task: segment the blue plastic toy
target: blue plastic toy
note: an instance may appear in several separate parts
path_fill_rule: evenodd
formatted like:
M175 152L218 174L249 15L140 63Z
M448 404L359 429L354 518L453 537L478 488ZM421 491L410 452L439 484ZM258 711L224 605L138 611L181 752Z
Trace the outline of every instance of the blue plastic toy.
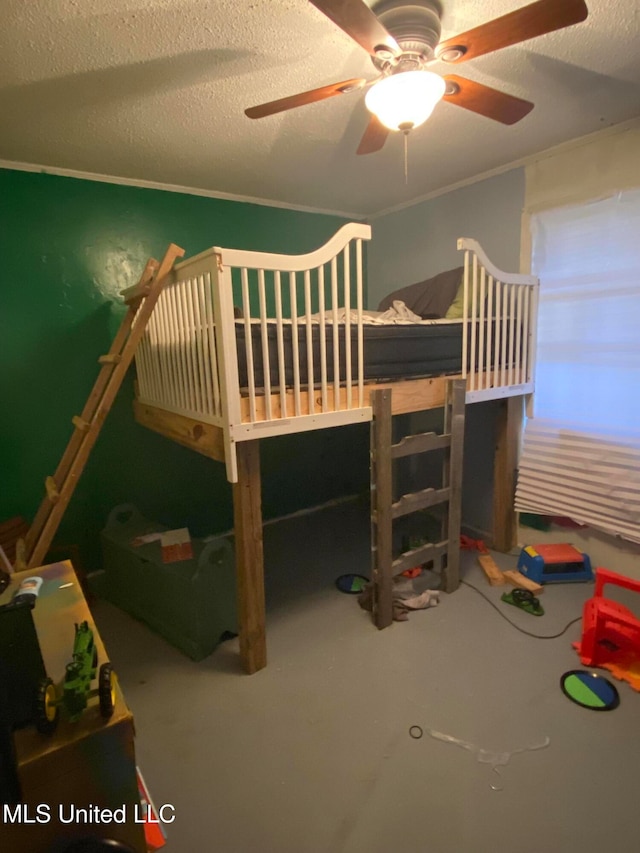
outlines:
M517 566L519 571L531 580L540 584L560 582L592 581L593 577L590 559L588 555L579 551L570 544L546 544L542 545L527 546L521 550Z

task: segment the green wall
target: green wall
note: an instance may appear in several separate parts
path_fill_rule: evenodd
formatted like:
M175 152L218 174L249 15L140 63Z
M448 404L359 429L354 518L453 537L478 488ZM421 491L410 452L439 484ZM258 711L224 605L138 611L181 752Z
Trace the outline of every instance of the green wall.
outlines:
M31 519L42 497L44 476L53 473L71 433L71 416L80 413L97 374L97 357L107 351L123 315L118 292L136 283L148 256L161 257L169 241L184 247L187 257L214 245L289 253L307 252L321 245L345 222L338 217L37 173L0 169L0 521L19 513ZM64 518L57 542L79 544L87 571L100 567L99 533L112 506L131 501L148 517L171 526L188 526L196 536L232 528L231 490L222 466L135 424L131 410L133 368L121 389ZM366 488L368 481L367 424L262 440L264 518L274 517Z

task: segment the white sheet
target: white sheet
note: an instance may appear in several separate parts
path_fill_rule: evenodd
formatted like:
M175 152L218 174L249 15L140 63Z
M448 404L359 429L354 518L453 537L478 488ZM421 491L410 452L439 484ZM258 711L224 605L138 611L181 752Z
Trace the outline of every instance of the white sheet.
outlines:
M390 308L383 312L367 310L362 311L363 325L414 325L451 324L462 323L460 319L423 319L409 309L403 301L395 300ZM340 325L345 323L347 313L344 307L336 310L337 321ZM349 320L352 325L356 325L358 321L358 312L352 308L349 312ZM330 324L334 322L334 311L328 308L325 312L325 323ZM320 313L310 315L313 324L320 324ZM306 322L306 314L298 315L298 324L303 326ZM282 318L283 325L288 325L292 323L290 318ZM260 319L251 317L250 323L261 323ZM277 322L275 318L268 318L266 323L273 324ZM236 324L246 322L242 319L236 318Z
M410 310L403 301L395 300L390 308L383 312L362 310L363 324L371 325L414 324L422 322L421 317ZM346 308L340 308L337 312L337 321L340 323L346 323ZM349 318L351 323L357 323L358 317L358 312L352 309L349 312ZM325 320L329 322L334 322L334 314L331 310L330 312L325 313ZM311 316L313 320L319 320L319 315L317 314Z

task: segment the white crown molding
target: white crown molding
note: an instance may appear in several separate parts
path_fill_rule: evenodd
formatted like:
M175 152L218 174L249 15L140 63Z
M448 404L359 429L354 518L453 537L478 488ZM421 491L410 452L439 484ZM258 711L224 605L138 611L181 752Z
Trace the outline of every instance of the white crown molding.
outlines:
M254 197L183 186L168 184L140 179L126 178L76 170L0 159L0 169L31 172L134 187L164 191L257 205L285 209L302 212L336 216L347 219L361 221L365 218L363 214L346 211L330 210L301 205L292 204Z
M369 216L367 221L373 221L384 216L407 209L465 187L504 173L516 168L523 167L555 155L590 143L596 139L635 128L640 127L640 116L568 141L528 156L519 159L431 192L411 201L387 208Z
M598 138L617 133L640 126L640 116L568 141L529 156L521 158L471 177L435 190L415 199L369 214L361 212L334 210L285 203L272 200L150 181L112 176L76 170L0 159L0 169L34 172L106 183L185 194L309 213L335 216L360 222L371 222L390 214L405 210L454 191L504 173L520 167L526 166L564 151L587 144Z

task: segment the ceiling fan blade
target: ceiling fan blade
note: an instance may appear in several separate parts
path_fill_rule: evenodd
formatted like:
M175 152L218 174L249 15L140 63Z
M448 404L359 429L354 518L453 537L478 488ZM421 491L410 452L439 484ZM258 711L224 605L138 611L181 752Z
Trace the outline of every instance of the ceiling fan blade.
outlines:
M386 58L383 54L394 56L402 53L399 45L372 11L362 0L309 0L313 5L373 56L377 55Z
M382 124L375 115L371 115L369 122L358 147L357 151L357 155L374 153L382 149L389 134L390 130Z
M538 0L535 2L440 43L436 51L436 57L448 62L462 62L529 39L581 22L587 18L588 10L584 0ZM456 47L463 52L456 57L455 52ZM447 51L451 53L451 58L446 58Z
M347 94L363 87L367 81L363 78L355 78L283 98L246 109L245 114L248 118L256 119L272 115L284 111L323 100L336 95Z
M516 97L468 79L454 75L448 75L444 78L447 83L447 90L442 100L446 101L507 125L512 125L524 118L533 108L533 103Z

